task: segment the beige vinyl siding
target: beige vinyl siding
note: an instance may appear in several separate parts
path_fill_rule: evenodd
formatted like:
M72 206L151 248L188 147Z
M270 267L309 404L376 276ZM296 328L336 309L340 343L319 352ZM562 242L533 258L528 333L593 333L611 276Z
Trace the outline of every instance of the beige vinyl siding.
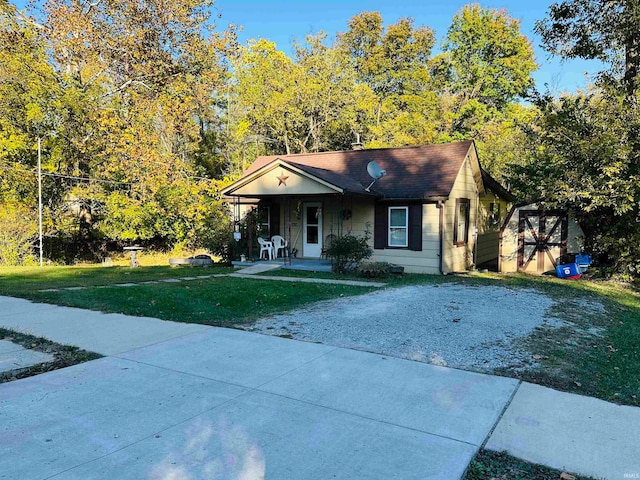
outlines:
M478 235L475 260L475 265L480 265L488 262L497 260L499 253L499 230L505 219L508 214L508 205L507 201L501 198L491 191L487 190L486 194L480 197L478 216ZM495 205L500 215L491 216L490 207L491 202Z
M439 213L435 204L424 204L422 207L422 251L413 251L405 248L393 249L378 249L374 250L374 254L371 258L371 261L392 263L405 267L405 272L410 273L416 273L439 274ZM373 226L373 211L371 211L371 221ZM373 239L370 244L373 245Z
M475 243L476 216L478 205L478 187L470 164L472 159L467 158L463 164L447 201L444 205L444 226L443 249L443 273L466 271L473 263L473 258ZM454 233L456 213L456 199L470 199L468 243L459 247L454 244Z
M346 209L351 211L351 218L343 220L343 234L351 233L356 236L361 236L368 234L370 238L370 243L373 243L374 208L373 200L352 197L345 202Z
M508 223L504 225L502 234L500 258L500 271L504 273L517 271L518 230L519 216L519 212L520 208L516 208L509 219ZM537 207L530 205L526 207L533 209Z
M284 167L278 166L251 181L245 185L238 188L232 193L235 195L248 195L252 196L269 195L308 195L331 194L337 193L335 189Z

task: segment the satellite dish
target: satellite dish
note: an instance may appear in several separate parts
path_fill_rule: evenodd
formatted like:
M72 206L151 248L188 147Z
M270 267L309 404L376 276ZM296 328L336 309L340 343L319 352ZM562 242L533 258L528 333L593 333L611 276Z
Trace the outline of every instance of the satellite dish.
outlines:
M365 189L365 191L370 192L370 189L377 180L386 175L386 170L384 170L374 161L370 161L367 166L367 171L369 175L374 179Z
M368 163L367 167L367 171L370 176L376 180L377 180L383 176L386 175L386 171L382 169L381 168L375 161L372 161Z

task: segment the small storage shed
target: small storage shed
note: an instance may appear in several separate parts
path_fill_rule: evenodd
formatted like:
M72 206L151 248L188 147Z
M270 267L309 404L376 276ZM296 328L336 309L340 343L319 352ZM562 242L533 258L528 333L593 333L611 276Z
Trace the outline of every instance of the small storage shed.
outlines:
M545 210L535 203L529 204L517 204L513 206L499 232L499 271L503 273L514 272L523 272L540 274L555 270L560 257L568 253L580 253L583 247L584 234L571 212L566 210Z

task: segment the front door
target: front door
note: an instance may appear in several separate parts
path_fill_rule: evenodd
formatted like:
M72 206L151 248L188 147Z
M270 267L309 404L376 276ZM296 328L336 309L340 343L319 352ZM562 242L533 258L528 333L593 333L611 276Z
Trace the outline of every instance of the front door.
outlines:
M557 259L567 252L568 217L565 212L520 211L518 234L518 271L543 273L556 267Z
M322 253L322 216L321 203L304 203L303 246L303 251L302 253L304 257L320 257Z

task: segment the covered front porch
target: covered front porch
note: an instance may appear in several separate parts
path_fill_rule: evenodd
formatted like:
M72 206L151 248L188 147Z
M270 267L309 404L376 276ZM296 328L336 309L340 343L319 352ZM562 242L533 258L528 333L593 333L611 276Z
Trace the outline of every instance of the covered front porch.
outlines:
M294 260L322 259L326 257L326 250L333 239L348 233L362 235L372 232L373 220L370 209L362 199L344 195L308 196L267 196L249 201L238 200L234 205L235 219L239 222L251 209L256 209L257 217L257 235L268 241L275 235L281 235L287 243L287 253ZM258 249L257 237L254 242ZM281 250L277 256L283 255Z
M253 257L259 256L258 237L268 241L277 235L283 237L287 243L287 252L292 258L291 266L303 269L317 270L321 265L297 262L297 260L326 259L326 249L333 239L349 233L356 235L364 235L373 231L373 207L375 195L366 191L363 186L341 175L288 163L281 160L276 160L266 166L248 175L226 189L223 193L228 196L233 207L234 217L237 226L254 209L256 214L256 238L246 239L257 250L251 252Z

